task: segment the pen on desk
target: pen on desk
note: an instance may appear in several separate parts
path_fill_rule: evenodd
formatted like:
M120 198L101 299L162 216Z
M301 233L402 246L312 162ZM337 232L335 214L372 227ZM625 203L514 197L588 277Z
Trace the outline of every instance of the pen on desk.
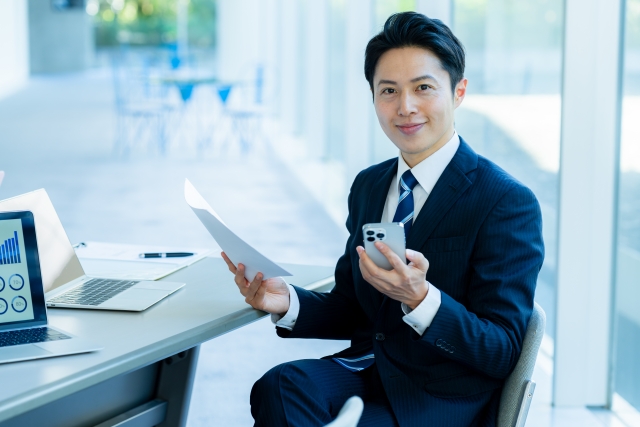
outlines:
M195 253L185 252L168 252L166 253L140 253L139 256L141 258L162 258L183 257L187 257L195 255L193 254Z

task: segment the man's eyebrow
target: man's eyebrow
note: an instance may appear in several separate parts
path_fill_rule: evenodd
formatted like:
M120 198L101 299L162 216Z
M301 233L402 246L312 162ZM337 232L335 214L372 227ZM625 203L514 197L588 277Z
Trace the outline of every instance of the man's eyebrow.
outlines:
M429 74L424 75L413 79L410 81L413 83L423 80L429 79L433 80L437 82L438 80L433 76ZM397 85L397 81L387 80L380 80L377 85L386 84Z
M378 86L382 84L387 84L396 85L397 83L397 82L389 80L381 80L378 82Z
M437 82L437 79L433 76L429 74L425 74L427 75L422 75L424 76L417 77L411 80L412 83L417 82L421 80L429 79L433 80Z

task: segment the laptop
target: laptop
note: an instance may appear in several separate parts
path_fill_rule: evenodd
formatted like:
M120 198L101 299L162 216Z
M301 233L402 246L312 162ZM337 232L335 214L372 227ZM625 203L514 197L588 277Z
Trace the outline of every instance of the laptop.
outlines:
M39 250L41 254L42 272L47 307L129 311L143 311L186 285L180 282L124 280L105 277L90 277L86 275L61 223L59 218L45 190L42 189L0 201L0 211L32 211L35 219Z
M96 351L102 348L87 340L48 325L44 293L41 274L34 219L32 212L0 213L0 363L5 363Z

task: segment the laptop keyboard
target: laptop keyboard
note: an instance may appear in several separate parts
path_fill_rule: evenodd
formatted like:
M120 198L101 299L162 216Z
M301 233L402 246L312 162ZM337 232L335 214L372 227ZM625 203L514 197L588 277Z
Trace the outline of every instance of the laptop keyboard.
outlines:
M0 332L0 347L6 347L10 346L45 342L66 339L72 338L55 330L45 327L35 328L20 330Z
M65 304L82 305L97 306L118 294L134 286L138 281L103 279L92 279L48 301L48 303L57 304Z

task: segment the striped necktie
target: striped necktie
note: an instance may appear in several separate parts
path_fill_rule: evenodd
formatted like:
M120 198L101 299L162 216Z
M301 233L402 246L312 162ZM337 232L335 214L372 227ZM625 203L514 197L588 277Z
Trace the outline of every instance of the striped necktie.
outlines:
M404 224L405 238L412 226L414 212L414 200L412 190L418 183L410 170L408 170L401 176L399 189L400 191L398 206L392 222L401 222ZM372 366L375 361L375 357L372 351L371 352L359 355L360 356L349 358L333 358L334 361L352 372L357 372Z
M411 170L407 170L402 174L399 185L399 190L400 194L397 208L392 222L402 222L404 226L405 237L407 237L412 226L414 214L414 204L413 189L418 183Z

